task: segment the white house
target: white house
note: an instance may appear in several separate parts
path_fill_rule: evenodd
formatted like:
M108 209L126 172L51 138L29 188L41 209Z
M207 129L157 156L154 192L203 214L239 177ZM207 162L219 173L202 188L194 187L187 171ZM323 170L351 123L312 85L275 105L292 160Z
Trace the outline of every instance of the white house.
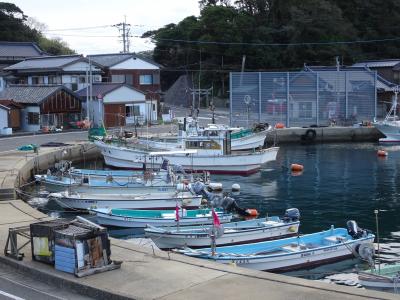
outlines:
M102 72L101 67L93 62L89 63L89 60L81 55L63 55L61 56L47 56L30 58L5 68L4 71L10 72L13 76L13 82L9 83L33 85L63 85L73 91L76 91L85 87L88 80L88 72L91 68L93 82L101 82L102 78L101 76Z
M113 127L137 124L143 124L148 121L157 120L157 101L146 100L146 95L142 92L132 87L132 86L120 83L94 83L92 87L89 105L86 100L87 94L91 92L85 88L77 92L78 96L82 99L83 116L89 116L90 120L94 122L94 124L99 125L103 123L107 127ZM89 106L89 114L87 110Z

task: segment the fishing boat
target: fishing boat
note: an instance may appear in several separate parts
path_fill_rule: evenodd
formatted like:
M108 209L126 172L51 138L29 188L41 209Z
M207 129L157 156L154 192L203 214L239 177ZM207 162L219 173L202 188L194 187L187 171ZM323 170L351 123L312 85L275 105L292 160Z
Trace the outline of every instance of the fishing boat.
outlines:
M282 271L286 271L310 267L344 259L353 257L359 253L364 247L373 247L374 235L365 231L360 231L354 232L344 228L332 228L328 230L285 239L240 245L211 248L203 248L195 250L189 248L177 251L189 256L207 259L226 264L230 263L234 263L239 266L257 270Z
M184 170L207 171L213 173L247 175L257 172L263 164L276 159L279 148L275 147L254 151L244 152L231 152L231 143L229 131L223 128L216 128L207 132L207 134L199 136L189 136L185 139L181 150L170 150L160 151L160 149L144 149L143 145L136 145L109 143L102 141L96 141L94 142L101 151L106 164L114 167L123 168L140 169L143 164L150 161L156 167L160 166L165 158L171 165L180 165Z
M256 125L250 129L246 129L242 127L231 127L221 124L209 124L205 127L198 126L197 120L189 117L190 118L184 118L178 122L178 136L174 137L154 138L139 138L138 140L140 144L148 146L155 149L167 150L177 150L182 149L186 139L190 137L208 136L210 132L217 130L223 130L230 133L231 147L232 151L246 150L262 148L264 145L267 134L273 131L273 128L267 124L261 123Z
M285 238L297 234L299 226L299 214L297 209L288 209L283 218L275 216L244 221L232 222L222 225L216 238L216 246L222 246L234 245ZM145 229L145 236L152 239L155 244L161 249L169 249L186 247L195 248L201 248L209 246L212 232L212 226L192 226L183 228L175 227L161 228L151 226Z
M397 115L397 107L398 87L394 90L395 96L393 100L391 107L384 120L382 121L376 121L372 123L381 133L385 135L385 138L379 139L379 142L396 143L400 142L400 121Z
M88 193L81 193L65 191L63 192L49 194L49 199L55 201L64 208L86 210L93 208L107 208L130 209L151 209L158 210L175 208L176 203L188 209L193 209L198 208L201 204L202 196L193 194L192 192L181 192L143 193L139 194L125 193L106 194L102 193L98 194Z
M366 287L370 288L387 289L392 289L397 290L400 286L400 262L392 265L382 265L377 268L360 272L358 275L359 283Z
M113 209L93 209L92 212L96 214L97 222L102 225L111 226L135 228L144 228L148 225L157 226L173 226L177 225L181 226L192 225L209 224L213 224L213 217L210 209L201 209L193 210L179 209L179 221L177 221L176 211L174 210L167 211L149 210L135 210ZM221 212L218 212L219 218L221 223L229 222L232 218L232 215Z

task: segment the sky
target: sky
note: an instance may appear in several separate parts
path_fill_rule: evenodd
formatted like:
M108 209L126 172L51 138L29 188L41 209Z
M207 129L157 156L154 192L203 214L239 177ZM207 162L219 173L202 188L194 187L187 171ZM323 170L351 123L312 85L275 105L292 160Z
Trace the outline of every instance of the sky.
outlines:
M8 2L14 3L27 15L34 18L38 21L47 25L47 29L45 33L47 37L59 37L68 43L69 47L81 54L117 53L122 51L123 45L118 36L119 32L117 28L109 26L123 22L126 16L126 22L132 25L131 29L130 52L136 52L150 50L155 47L149 40L136 37L149 30L157 29L171 23L177 23L186 17L192 15L199 16L198 0L66 0L62 1L56 0L8 0ZM60 30L63 29L74 29L76 28L86 28L77 30ZM96 27L103 26L99 28L87 29L87 27Z

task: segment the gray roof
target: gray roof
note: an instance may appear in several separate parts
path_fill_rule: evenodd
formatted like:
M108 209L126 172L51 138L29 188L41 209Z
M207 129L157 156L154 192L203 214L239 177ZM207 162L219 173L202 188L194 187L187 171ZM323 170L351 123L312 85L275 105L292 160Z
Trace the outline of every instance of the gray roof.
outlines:
M47 69L60 69L67 65L83 59L82 55L67 55L65 56L49 56L34 58L26 59L18 63L5 68L5 70L24 70Z
M36 43L30 42L12 42L0 41L0 57L4 57L9 58L12 60L11 58L16 58L23 59L29 57L33 57L40 56L45 54L37 45Z
M50 96L56 92L60 90L64 90L76 97L76 94L71 91L64 86L60 85L12 85L4 89L0 94L0 99L12 100L18 103L33 104L39 104Z
M90 55L86 56L88 57L96 63L104 67L108 67L108 68L120 63L130 58L137 58L142 60L159 67L163 67L161 65L149 59L143 57L139 55L132 53L116 53L112 54L106 54Z
M92 93L93 97L100 95L104 96L109 93L118 88L124 86L143 94L145 94L143 92L136 89L131 86L127 85L123 83L96 83L92 84ZM86 98L86 88L84 88L76 92L77 95L82 98Z
M352 67L363 67L374 68L389 67L393 67L398 64L400 63L400 59L389 59L387 60L381 60L369 61L359 62L352 65Z
M110 67L117 64L122 62L132 57L134 55L130 54L100 54L98 55L88 55L87 57L89 58L96 63L103 66L104 67Z

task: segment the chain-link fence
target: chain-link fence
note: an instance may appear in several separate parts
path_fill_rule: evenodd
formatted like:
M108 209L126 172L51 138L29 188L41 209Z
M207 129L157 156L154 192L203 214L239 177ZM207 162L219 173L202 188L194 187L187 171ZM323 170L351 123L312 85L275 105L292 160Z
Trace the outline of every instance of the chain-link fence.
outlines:
M300 72L238 72L230 73L230 101L231 125L249 127L258 122L267 122L271 124L282 123L287 127L318 125L318 126L334 124L341 125L351 125L357 122L366 121L372 121L376 114L376 72L362 71L304 71Z

